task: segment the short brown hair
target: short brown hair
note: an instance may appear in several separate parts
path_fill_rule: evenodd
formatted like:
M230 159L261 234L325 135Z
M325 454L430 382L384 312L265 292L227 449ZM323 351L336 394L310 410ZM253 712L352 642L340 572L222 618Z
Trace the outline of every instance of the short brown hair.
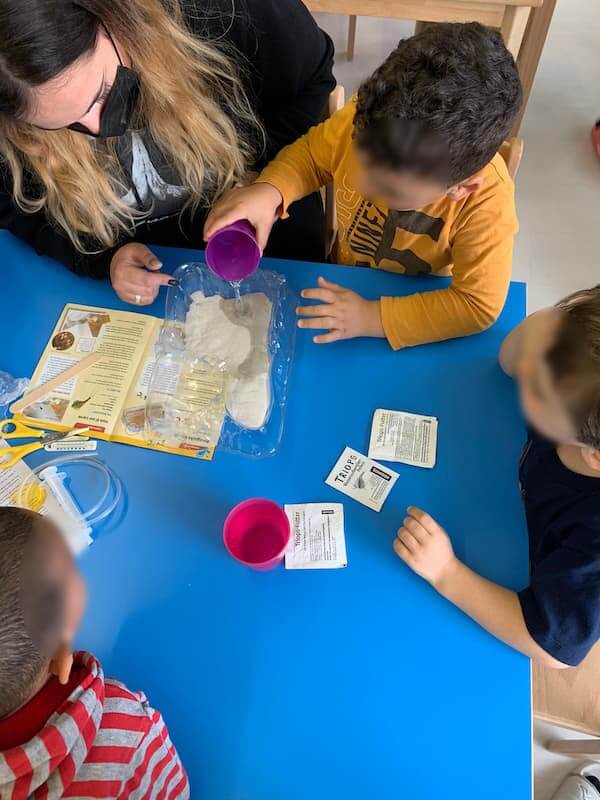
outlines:
M35 513L12 507L0 507L0 719L27 701L48 664L57 644L63 612L63 588L43 569L47 562L47 538L38 524L44 519Z
M546 354L546 358L554 383L563 398L575 428L578 442L600 451L600 285L592 288L576 292L560 301L557 306L561 313L556 339Z

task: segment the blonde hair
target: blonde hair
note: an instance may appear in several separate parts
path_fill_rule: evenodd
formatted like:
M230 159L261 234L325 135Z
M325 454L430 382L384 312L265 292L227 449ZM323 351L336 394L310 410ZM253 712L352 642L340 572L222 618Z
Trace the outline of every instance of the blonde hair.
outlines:
M153 139L177 172L189 196L183 207L195 210L242 179L252 156L252 135L260 129L241 84L237 68L226 53L199 39L185 28L180 0L102 0L86 4L102 11L97 27L103 24L127 54L140 79L141 87L139 108L134 121L136 125L146 125ZM40 130L16 117L0 115L0 151L12 175L14 200L21 212L32 213L44 209L52 220L64 230L79 251L86 252L91 239L103 249L116 245L123 234L132 232L136 223L145 213L128 207L121 198L128 192L112 141L95 140L67 129L55 131ZM41 187L41 194L30 196L24 177L30 171Z

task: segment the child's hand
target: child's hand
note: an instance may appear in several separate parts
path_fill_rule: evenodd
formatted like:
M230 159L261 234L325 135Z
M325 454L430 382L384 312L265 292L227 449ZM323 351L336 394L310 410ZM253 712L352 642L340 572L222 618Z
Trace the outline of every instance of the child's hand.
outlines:
M261 250L264 251L273 225L278 217L283 201L282 195L275 187L268 183L254 183L247 186L236 188L224 194L216 203L207 217L204 229L204 239L207 240L218 231L224 227L241 219L246 219L252 224L256 231L257 242Z
M455 556L449 536L442 527L425 512L415 507L409 507L407 511L408 515L403 522L403 527L399 529L397 536L393 544L396 554L414 571L437 588L451 574L458 562Z
M318 282L319 288L304 290L301 294L302 298L321 301L322 304L296 308L298 316L312 318L298 320L298 328L327 329L328 333L313 337L314 342L320 344L362 336L381 337L385 336L381 320L379 301L367 301L354 292L319 277Z

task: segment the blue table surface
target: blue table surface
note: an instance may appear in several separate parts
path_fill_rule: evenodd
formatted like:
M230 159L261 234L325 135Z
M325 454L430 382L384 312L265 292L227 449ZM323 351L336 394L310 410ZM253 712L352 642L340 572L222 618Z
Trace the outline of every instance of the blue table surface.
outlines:
M283 443L277 456L257 462L219 452L211 463L100 442L99 453L123 479L128 499L123 522L100 531L81 564L91 596L78 644L98 655L106 672L143 691L164 715L190 777L193 798L212 800L293 800L475 798L523 800L531 797L530 675L529 660L495 640L418 578L395 555L390 544L408 503L424 507L448 529L459 557L484 575L516 590L527 582L527 538L517 481L517 462L525 435L513 384L500 371L496 357L502 337L525 315L525 285L512 284L505 310L493 329L475 337L393 353L384 340L356 340L316 347L307 331L299 331ZM266 496L280 503L343 501L349 566L343 570L255 573L232 561L221 544L223 518L235 503L250 496ZM7 289L1 323L5 347L0 367L20 376L31 374L66 301L123 309L108 283L81 279L2 232L0 246ZM438 461L433 471L396 464L400 478L379 515L326 487L323 481L345 445L366 453L372 414L377 407L414 411L439 417ZM285 274L295 289L311 286L321 273L369 297L439 288L443 279L412 279L372 270L276 261L264 264ZM156 247L169 271L199 254ZM163 295L148 312L163 315Z

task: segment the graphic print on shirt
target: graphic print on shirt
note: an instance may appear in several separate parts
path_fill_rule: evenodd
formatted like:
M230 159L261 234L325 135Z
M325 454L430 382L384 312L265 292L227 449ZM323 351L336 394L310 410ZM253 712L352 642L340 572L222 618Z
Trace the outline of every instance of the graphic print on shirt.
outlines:
M396 262L402 267L405 274L412 275L431 273L433 266L409 249L399 249L393 246L398 228L414 234L429 236L432 240L437 242L442 232L444 225L444 219L430 216L420 211L410 211L384 210L369 201L361 201L347 233L347 240L350 247L357 256L356 266L381 266L383 260Z
M182 199L185 195L185 189L177 183L179 179L175 172L145 132L131 131L123 137L120 147L119 157L127 175L129 174L132 188L122 199L128 206L149 212L152 219L178 212L181 208Z

